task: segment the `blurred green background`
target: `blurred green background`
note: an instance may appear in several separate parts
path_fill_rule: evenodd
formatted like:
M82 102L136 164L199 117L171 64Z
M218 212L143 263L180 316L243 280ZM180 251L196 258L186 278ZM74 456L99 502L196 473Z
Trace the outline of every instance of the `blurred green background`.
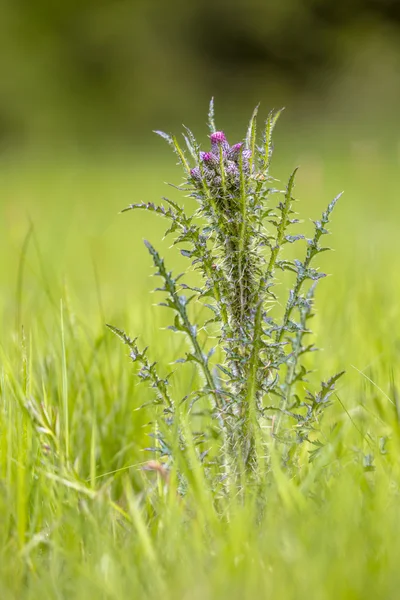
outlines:
M104 146L125 144L139 148L148 138L149 130L159 126L176 129L183 122L203 122L204 107L210 96L215 95L226 122L235 122L260 100L266 106L288 106L287 124L301 120L356 121L369 117L371 121L366 129L376 133L378 126L388 126L388 111L396 111L400 97L399 68L399 46L400 6L397 0L218 0L211 2L197 0L69 0L1 0L0 37L0 141L3 147L29 144L51 146L68 142L85 147L93 141Z
M149 299L151 263L141 243L144 236L166 251L170 241L158 243L164 223L144 214L118 215L118 211L133 201L156 201L164 194L188 202L163 182L181 183L181 174L166 144L151 132L154 128L179 133L185 122L206 146L206 117L210 96L215 96L218 127L225 130L231 142L243 137L253 106L260 101L262 118L271 108L286 107L275 134L274 175L284 182L293 168L300 164L297 192L301 217L317 217L332 197L342 190L346 192L334 216L332 245L336 250L322 266L335 275L321 285L320 310L327 318L321 334L324 345L340 355L344 343L335 324L341 314L345 331L351 333L351 321L357 319L357 334L345 344L369 357L365 336L372 313L377 321L374 335L380 340L383 329L396 337L397 302L394 290L400 279L397 274L400 137L397 125L400 94L400 4L395 0L234 0L228 1L82 0L1 0L0 29L0 249L1 329L39 324L50 334L58 324L60 298L68 296L86 322L98 328L107 320L126 327ZM183 266L175 250L167 252L171 266ZM384 310L373 313L377 301Z

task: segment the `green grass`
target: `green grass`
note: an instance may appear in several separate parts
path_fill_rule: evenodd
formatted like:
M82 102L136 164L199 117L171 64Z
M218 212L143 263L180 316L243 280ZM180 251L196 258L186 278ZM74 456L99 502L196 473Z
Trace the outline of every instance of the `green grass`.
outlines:
M301 215L319 215L330 199L344 188L345 194L333 218L331 244L337 251L324 256L323 268L334 275L321 283L317 295L316 344L324 350L315 356L316 381L346 368L336 399L321 428L327 444L319 460L310 464L304 447L297 476L290 478L276 465L265 489L266 505L262 515L250 498L243 506L235 497L220 503L218 517L200 469L193 469L189 494L181 501L175 493L174 472L169 489L140 466L150 457L146 452L149 414L136 409L151 397L145 386L137 384L125 350L104 326L109 321L150 344L152 356L165 365L179 353L179 342L162 329L168 317L153 306L151 264L141 240L145 236L166 253L169 264L180 269L184 263L165 242L158 243L163 224L143 214L116 215L121 208L136 200L156 200L168 191L161 182L180 178L173 161L122 156L86 159L4 161L0 169L0 331L1 337L0 410L0 599L72 598L241 598L397 598L400 581L399 569L400 411L398 400L400 352L399 193L397 156L360 144L319 154L310 142L304 155L297 154L294 145L275 161L275 173L283 179L295 164L301 163L297 193ZM173 385L180 397L191 387L191 373L187 369ZM156 508L148 503L142 490L151 487L160 488ZM31 417L35 410L50 421L39 429Z

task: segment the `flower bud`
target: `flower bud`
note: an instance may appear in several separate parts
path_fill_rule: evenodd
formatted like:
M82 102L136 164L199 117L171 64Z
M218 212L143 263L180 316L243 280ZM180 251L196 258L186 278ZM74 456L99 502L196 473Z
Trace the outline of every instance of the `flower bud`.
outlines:
M242 163L243 169L245 172L249 172L250 168L250 166L249 162L252 155L252 154L251 150L247 149L244 149L242 153Z
M216 156L211 152L200 152L200 157L205 166L210 167L218 167L219 164L219 160L217 156Z
M212 187L216 188L220 188L222 184L222 178L219 176L215 176L211 183Z
M222 147L223 154L226 154L229 150L229 145L226 139L225 135L222 131L218 131L210 135L211 146L212 152L218 156L220 151L220 147Z
M233 161L229 161L227 166L225 170L226 177L229 184L235 186L239 183L239 170L237 166Z
M193 167L195 168L191 169L190 174L192 178L196 183L200 183L201 181L201 172L199 167Z
M236 144L231 147L227 154L229 160L236 161L238 161L241 152L243 147L243 143L241 142Z

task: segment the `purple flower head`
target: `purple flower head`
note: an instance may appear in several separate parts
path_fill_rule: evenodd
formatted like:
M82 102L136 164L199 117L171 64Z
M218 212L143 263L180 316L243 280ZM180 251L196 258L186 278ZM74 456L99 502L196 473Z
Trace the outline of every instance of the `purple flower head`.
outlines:
M220 144L224 142L226 142L226 138L224 132L220 131L218 131L211 134L210 139L212 144L215 143Z
M224 132L220 131L219 131L212 133L210 137L211 145L212 152L218 155L219 155L219 148L222 147L223 152L227 152L229 149L229 145L226 139Z

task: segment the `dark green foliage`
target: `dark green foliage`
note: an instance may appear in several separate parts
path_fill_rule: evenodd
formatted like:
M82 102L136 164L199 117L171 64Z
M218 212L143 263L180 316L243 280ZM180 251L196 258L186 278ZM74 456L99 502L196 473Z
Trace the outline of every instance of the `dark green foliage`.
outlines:
M169 308L175 313L171 331L185 335L191 349L179 362L191 362L200 374L201 387L191 390L190 401L174 403L167 390L169 380L158 377L155 364L148 363L146 352L139 352L135 342L118 329L110 328L130 347L132 360L140 364L140 376L155 388L155 404L164 406L162 423L179 423L179 410L191 411L195 401L201 400L204 414L210 415L202 424L201 443L217 431L220 451L213 462L230 473L243 469L255 473L261 461L268 458L268 445L272 439L283 448L286 456L292 455L297 444L305 441L320 444L311 433L318 430L319 420L341 373L328 380L316 394L307 389L304 357L316 349L304 340L311 333L308 323L313 314L314 288L325 275L312 265L314 257L328 249L320 245L321 237L329 232L326 227L339 196L332 201L315 226L314 236L310 239L291 231L299 222L293 207L296 169L291 175L284 191L276 190L276 182L269 173L272 156L272 134L280 112L271 112L258 141L257 120L258 107L253 113L244 142L230 146L223 132L215 130L214 107L211 101L209 115L211 152L202 152L192 132L186 128L184 139L194 167L175 137L157 131L171 146L184 170L183 190L198 203L197 211L190 216L176 203L167 199L168 207L142 203L129 206L126 210L146 209L171 221L166 234L175 234L174 244L183 245L181 252L200 275L198 286L188 286L166 269L164 261L149 242L145 242L163 285L159 290L166 296L161 305ZM277 301L277 287L282 270L293 273L294 281L285 301ZM192 322L187 305L198 301L209 309L210 319L197 325ZM216 347L206 353L198 331L208 326L218 329ZM294 259L285 253L285 245L298 243L305 245L304 258ZM174 454L164 439L163 446L169 456Z

